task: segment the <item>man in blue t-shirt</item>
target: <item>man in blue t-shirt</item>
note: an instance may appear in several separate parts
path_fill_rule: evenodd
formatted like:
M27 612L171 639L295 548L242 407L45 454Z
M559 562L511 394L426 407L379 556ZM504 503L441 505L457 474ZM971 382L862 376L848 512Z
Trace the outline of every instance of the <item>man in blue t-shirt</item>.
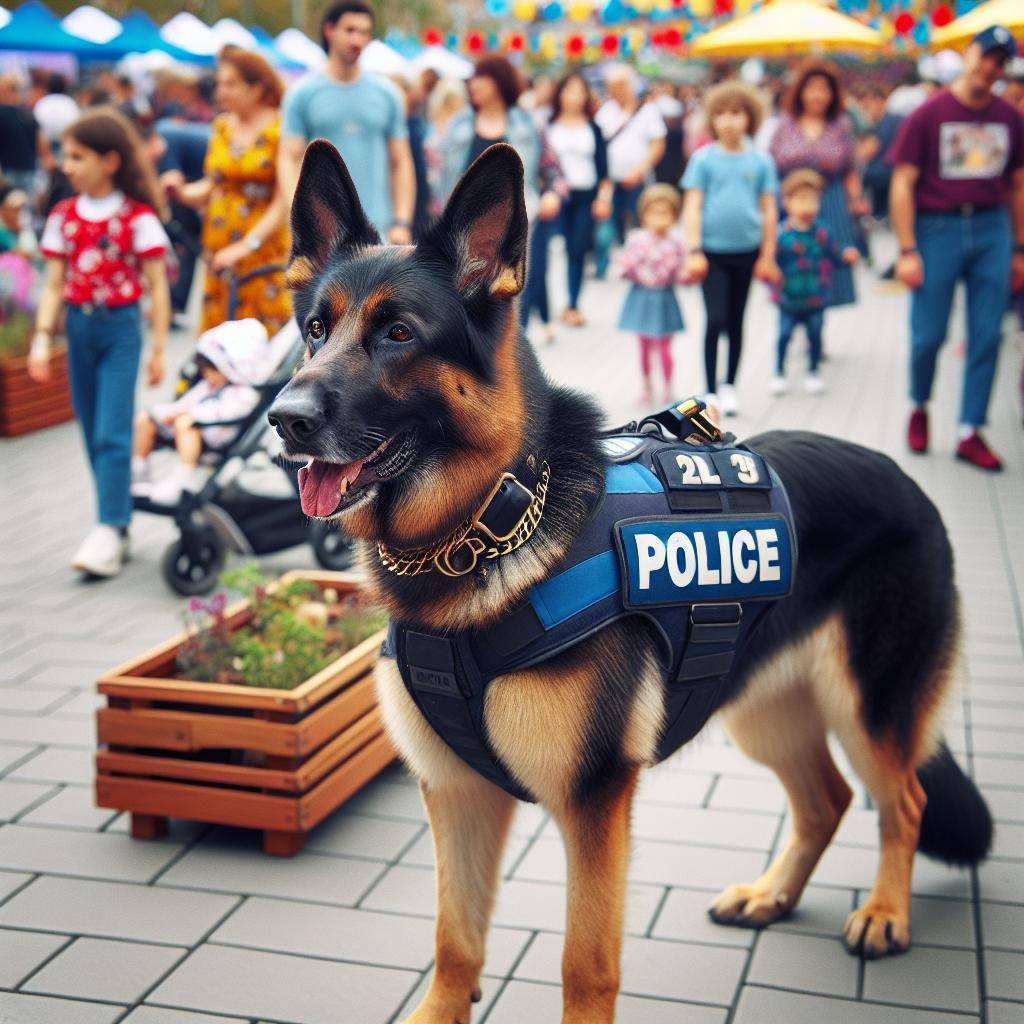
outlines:
M280 185L289 202L294 194L306 145L315 138L324 138L336 145L349 170L368 218L392 244L410 244L415 195L415 174L408 139L405 104L399 90L385 78L359 72L359 57L373 35L374 11L362 0L337 0L324 11L321 23L322 44L329 57L323 71L310 73L288 91L284 101L278 171Z

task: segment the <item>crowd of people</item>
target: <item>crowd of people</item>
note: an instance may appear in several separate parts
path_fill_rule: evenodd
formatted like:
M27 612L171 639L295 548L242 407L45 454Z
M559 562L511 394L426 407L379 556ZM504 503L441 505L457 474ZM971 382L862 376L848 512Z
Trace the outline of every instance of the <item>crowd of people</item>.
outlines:
M466 83L426 70L413 81L367 73L359 60L375 29L373 9L362 0L335 0L321 16L325 66L287 85L261 55L230 45L221 50L212 78L173 69L157 75L150 88L110 71L73 90L59 74L0 75L0 282L6 254L43 263L28 367L36 380L47 380L54 335L67 334L72 392L98 494L98 521L72 561L82 572L115 576L125 555L131 508L131 461L181 430L192 465L200 437L184 406L137 425L132 402L144 341L139 299L149 294L148 381L162 380L166 333L182 323L197 266L202 268L201 332L232 320L259 319L271 335L291 317L283 270L289 248L288 213L308 142L328 138L344 157L368 217L386 243L405 245L425 236L467 166L496 141L511 144L523 160L530 231L527 278L520 300L520 322L542 344L555 339L547 278L551 239L564 237L567 303L556 317L570 329L587 324L585 280L616 274L630 283L617 326L638 336L644 402L672 394L673 336L684 327L675 287L700 286L706 312L704 344L707 401L726 415L737 414L744 311L754 278L768 283L779 308L775 375L764 384L776 395L788 389L787 345L798 326L808 337L807 393L822 393L826 310L857 302L853 264L870 256L871 228L889 218L900 256L887 273L911 289L909 448L928 450L927 402L957 279L967 282L968 329L958 457L988 471L1002 468L983 436L1005 312L1024 281L1024 75L1014 75L1015 42L1006 28L988 28L968 47L956 78L944 85L908 76L896 84L879 72L860 81L825 60L809 60L755 86L728 75L708 87L643 81L629 65L573 69L558 80L542 74L530 82L501 54L482 55ZM216 366L204 364L205 398L234 385Z

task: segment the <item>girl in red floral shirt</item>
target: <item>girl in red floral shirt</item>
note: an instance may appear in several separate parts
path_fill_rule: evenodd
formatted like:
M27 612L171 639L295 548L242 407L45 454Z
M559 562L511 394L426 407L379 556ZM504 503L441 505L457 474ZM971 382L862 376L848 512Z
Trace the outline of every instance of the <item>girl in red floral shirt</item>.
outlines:
M164 207L152 168L145 160L137 133L123 115L110 108L97 108L70 126L62 138L62 167L77 195L58 204L48 218L40 246L46 258L46 277L29 358L29 374L38 382L49 380L51 344L62 302L67 308L68 363L72 397L96 485L99 522L85 538L71 564L89 575L109 577L118 574L127 551L127 529L131 515L130 468L135 389L142 344L139 302L146 284L152 302L152 346L147 366L147 382L153 387L162 380L169 315L169 291L164 259L169 243L156 212Z

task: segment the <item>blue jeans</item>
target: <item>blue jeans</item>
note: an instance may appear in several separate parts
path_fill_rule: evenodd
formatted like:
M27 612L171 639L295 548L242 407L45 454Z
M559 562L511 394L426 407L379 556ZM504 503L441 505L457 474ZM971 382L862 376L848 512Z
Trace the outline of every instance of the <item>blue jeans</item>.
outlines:
M962 278L966 284L967 349L960 409L960 423L976 427L984 424L997 362L1003 316L1009 300L1012 239L1008 210L1001 207L977 211L972 215L919 213L916 223L916 239L924 269L924 284L912 293L910 316L911 346L910 373L910 396L917 405L924 405L931 395L938 352L946 339L949 317L957 281Z
M637 219L637 208L639 197L643 189L643 184L629 188L615 182L613 190L611 219L615 227L617 239L620 245L624 243L625 237L628 232L634 225Z
M585 256L592 244L594 233L594 221L591 208L596 195L596 189L571 190L567 199L563 202L559 222L559 230L564 234L566 242L568 282L568 308L577 309L583 280Z
M138 303L116 308L67 306L68 361L72 401L81 429L96 487L99 522L116 527L127 526L131 518L130 469L133 431L135 390L141 351L141 324Z
M519 311L520 326L526 328L532 309L536 308L542 323L547 324L550 318L549 314L547 284L546 280L548 257L548 247L554 221L544 221L537 218L529 227L529 247L525 286L520 300Z
M780 306L779 311L780 319L776 367L778 375L782 376L784 372L785 357L789 342L795 327L800 324L804 325L809 345L809 371L816 374L820 362L822 350L822 335L824 316L824 309L806 310L788 310Z

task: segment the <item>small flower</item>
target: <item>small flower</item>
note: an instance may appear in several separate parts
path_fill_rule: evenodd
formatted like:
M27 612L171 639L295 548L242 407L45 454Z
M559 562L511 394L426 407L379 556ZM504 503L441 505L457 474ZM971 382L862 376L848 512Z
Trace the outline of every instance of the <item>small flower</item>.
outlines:
M278 650L273 653L272 658L272 663L279 665L284 662L284 651Z
M323 599L328 604L336 604L339 599L339 594L336 588L328 587L323 590Z
M244 660L240 657L235 657L232 661L232 668L237 671L241 671L244 666Z
M204 608L204 603L201 598L194 596L189 599L188 608L190 612L195 613L201 612Z

